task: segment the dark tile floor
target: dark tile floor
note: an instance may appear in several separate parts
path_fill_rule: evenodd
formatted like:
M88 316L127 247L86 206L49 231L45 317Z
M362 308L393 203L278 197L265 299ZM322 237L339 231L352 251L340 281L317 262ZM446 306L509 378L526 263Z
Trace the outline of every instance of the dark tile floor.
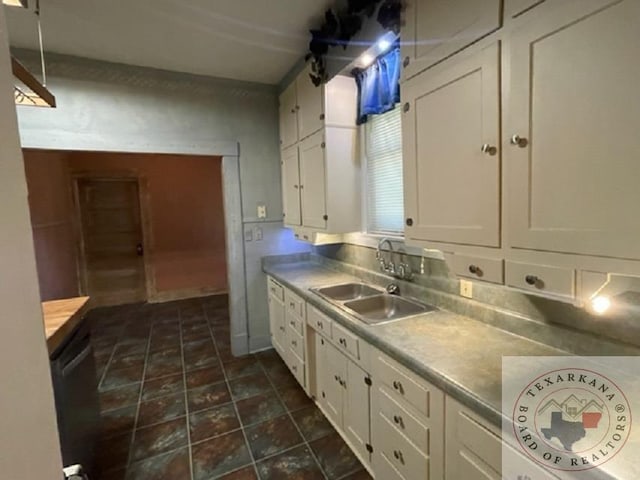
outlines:
M284 480L366 480L370 478L346 445L297 383L277 354L272 350L239 358L231 355L228 311L225 297L209 297L155 305L133 305L93 310L90 315L98 374L103 422L103 434L98 453L98 480Z

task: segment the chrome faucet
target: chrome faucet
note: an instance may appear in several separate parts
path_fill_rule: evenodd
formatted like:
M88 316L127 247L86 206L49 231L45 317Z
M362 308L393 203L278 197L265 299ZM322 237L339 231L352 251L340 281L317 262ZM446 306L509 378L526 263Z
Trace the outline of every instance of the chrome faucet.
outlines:
M397 278L405 280L410 280L413 275L410 265L401 261L396 265L393 259L394 253L393 245L390 239L386 237L383 237L378 244L376 252L376 258L380 266L380 270ZM383 253L384 253L383 247L385 243L388 244L389 260L385 260Z

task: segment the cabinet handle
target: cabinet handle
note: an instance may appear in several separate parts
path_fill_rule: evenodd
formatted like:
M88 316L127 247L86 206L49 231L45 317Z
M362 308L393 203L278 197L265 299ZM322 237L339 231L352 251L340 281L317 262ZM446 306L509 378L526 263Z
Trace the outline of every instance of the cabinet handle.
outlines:
M322 142L320 146L322 147L320 148L324 148L322 149L326 148L326 143L324 142Z
M406 221L406 225L408 226L412 226L413 224L413 219L411 218L407 218Z
M494 146L485 143L485 144L482 145L481 150L484 153L490 156L495 156L497 153L497 148Z
M398 426L404 427L403 422L402 416L394 415L393 419L395 424L400 425Z
M402 384L398 381L393 381L393 388L397 391L401 393L403 393L403 389Z
M296 372L297 372L297 366L295 365L293 365L292 368L293 371Z
M297 341L296 340L292 340L292 342L291 342L294 347L298 346L297 345Z
M535 285L538 283L539 279L537 276L533 275L527 275L525 278L525 282L530 285Z
M519 135L516 134L511 137L510 142L512 145L517 146L520 148L524 148L528 146L528 139Z
M293 327L295 327L295 321L290 321L290 325Z
M408 102L403 105L403 112L407 113L408 112L410 111L410 105Z
M321 339L321 345L324 345L324 341L325 340Z
M319 321L318 320L317 325L319 329L323 329L323 325L321 321Z
M320 114L319 117L320 120L325 120L325 114Z
M298 105L296 105L295 108L296 111L299 111L300 110L300 106Z
M305 188L304 187L304 185L300 184L299 187L301 189Z
M290 306L291 308L295 308L295 304L294 302L290 302Z
M406 56L403 61L403 67L408 67L410 63L410 57L408 56Z
M299 189L299 186L297 185L292 186L295 188L293 189Z
M296 110L294 107L292 110L291 108L291 113L294 114L295 114Z
M402 464L404 464L404 460L402 452L398 450L394 450L394 457Z
M340 380L339 381L339 376L337 375L334 376L335 381L339 382Z

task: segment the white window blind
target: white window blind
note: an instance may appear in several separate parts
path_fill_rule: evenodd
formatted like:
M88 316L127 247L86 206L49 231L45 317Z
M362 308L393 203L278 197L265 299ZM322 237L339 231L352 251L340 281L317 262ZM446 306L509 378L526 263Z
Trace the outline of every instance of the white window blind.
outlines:
M365 126L365 149L366 163L367 229L368 233L393 234L403 234L404 228L402 161L401 108L396 108L384 114L371 116Z

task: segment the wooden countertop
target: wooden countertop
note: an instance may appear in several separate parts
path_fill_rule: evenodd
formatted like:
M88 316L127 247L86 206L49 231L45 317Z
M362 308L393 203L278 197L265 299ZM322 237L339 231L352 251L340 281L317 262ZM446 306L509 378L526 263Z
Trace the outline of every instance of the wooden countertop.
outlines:
M42 306L47 344L49 353L53 353L71 332L75 329L89 309L90 297L76 297L67 299L57 300L42 302Z

